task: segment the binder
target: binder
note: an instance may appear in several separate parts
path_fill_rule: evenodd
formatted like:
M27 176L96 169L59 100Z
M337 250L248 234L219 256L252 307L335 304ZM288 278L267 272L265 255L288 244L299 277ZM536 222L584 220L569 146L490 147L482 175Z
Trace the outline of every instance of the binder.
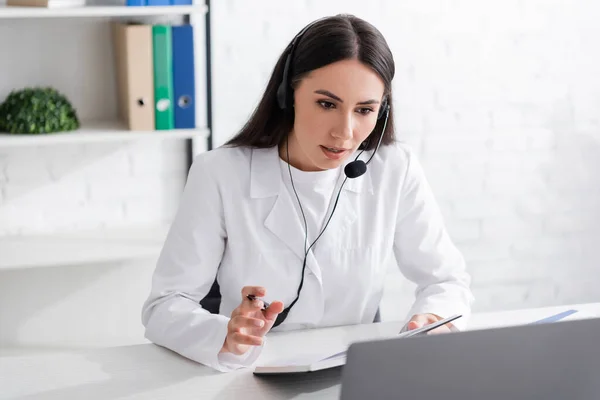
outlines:
M171 0L171 5L193 5L192 0Z
M113 24L113 39L114 43L118 94L119 115L130 130L154 130L155 123L154 100L154 81L152 35L152 27L148 25L139 25L117 22Z
M146 0L126 0L126 6L143 6L147 5L146 2Z
M195 76L193 26L188 24L186 25L172 26L173 70L174 102L174 107L175 129L192 129L196 127L195 114Z
M158 130L166 130L174 128L174 107L173 103L174 95L173 87L172 52L172 33L171 26L158 24L152 26L153 48L154 82L155 120L155 128Z
M169 6L170 4L170 0L147 0L147 5L150 6Z

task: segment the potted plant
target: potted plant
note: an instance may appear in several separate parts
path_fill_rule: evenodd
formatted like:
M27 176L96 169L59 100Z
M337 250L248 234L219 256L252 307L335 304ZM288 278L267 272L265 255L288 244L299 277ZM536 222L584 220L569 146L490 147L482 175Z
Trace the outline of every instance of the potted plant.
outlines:
M12 91L0 106L0 131L16 134L43 134L75 130L80 127L80 122L75 109L65 96L52 87L28 87L18 90Z

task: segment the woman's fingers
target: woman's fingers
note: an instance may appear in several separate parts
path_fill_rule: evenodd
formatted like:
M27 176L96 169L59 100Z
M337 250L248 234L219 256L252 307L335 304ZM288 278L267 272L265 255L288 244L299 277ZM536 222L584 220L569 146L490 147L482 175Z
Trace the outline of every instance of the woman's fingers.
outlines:
M232 331L238 331L242 329L259 329L263 327L265 323L262 319L254 318L241 315L237 315L231 319L230 327Z
M249 346L259 346L264 342L262 337L271 326L271 321L267 322L261 312L264 302L258 298L265 296L266 292L266 288L259 286L244 286L241 291L242 300L239 306L233 310L227 328L227 334L221 351L227 352L231 352L238 355L245 353Z
M417 329L438 321L442 318L432 314L417 314L411 318L407 326L407 330L412 330ZM426 333L431 334L448 333L452 331L448 326L442 325Z
M248 345L259 346L262 344L263 338L259 336L255 336L239 332L234 332L230 334L230 338L231 344L236 345Z
M249 346L260 346L263 342L261 329L264 327L265 323L262 319L250 317L239 314L238 315L232 316L228 324L227 330L228 330L222 351L227 351L239 355L243 354L248 350ZM259 335L255 335L254 333L259 333Z
M242 299L243 300L249 300L246 298L250 295L257 297L264 297L266 294L266 290L264 287L260 286L244 286L241 291Z
M414 330L419 328L425 325L416 321L410 321L408 324L407 329L410 330Z
M255 312L261 310L264 304L259 298L265 296L267 290L263 287L257 286L244 286L241 291L242 299L241 303L237 310L234 314L243 314Z
M417 314L411 318L407 326L408 330L412 330L420 328L426 325L436 321L435 319L431 318L426 314Z
M264 312L265 318L270 321L274 321L277 317L277 315L281 313L283 311L284 307L283 303L280 301L273 301L269 306Z
M259 298L266 296L266 289L261 286L246 286L241 289L242 300L241 304L233 311L231 317L243 316L246 317L250 314L257 316L256 312L263 311L264 320L270 323L275 321L278 315L283 311L284 307L283 303L280 301L276 301L270 304L267 304ZM266 304L267 308L263 310L263 309Z

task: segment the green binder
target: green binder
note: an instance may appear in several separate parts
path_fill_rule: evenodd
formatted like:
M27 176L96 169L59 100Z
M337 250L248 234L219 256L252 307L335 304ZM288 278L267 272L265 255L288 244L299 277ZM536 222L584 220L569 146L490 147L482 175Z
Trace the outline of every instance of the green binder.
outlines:
M172 34L171 27L167 25L153 25L152 29L154 74L155 114L155 130L165 130L174 129L174 97L172 61Z

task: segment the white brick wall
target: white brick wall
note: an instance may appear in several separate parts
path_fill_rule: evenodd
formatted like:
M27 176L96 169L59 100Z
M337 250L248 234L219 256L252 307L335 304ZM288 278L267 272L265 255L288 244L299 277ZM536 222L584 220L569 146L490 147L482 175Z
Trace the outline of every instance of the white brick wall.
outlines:
M4 150L0 163L2 174L0 181L0 235L42 233L86 228L111 227L134 224L148 224L164 222L170 219L174 211L185 180L186 160L184 144L178 141L161 143L64 145L33 148L27 147Z
M366 9L364 2L355 0L283 2L272 0L249 4L243 0L213 2L215 143L219 146L239 129L259 99L277 57L295 33L308 22L321 16L349 11L374 23L386 36L396 59L397 71L394 86L399 136L419 148L423 164L448 222L450 232L468 260L477 299L476 309L485 310L600 300L600 245L600 149L599 136L600 94L600 62L596 38L600 36L600 3L590 0L516 0L485 2L474 0L420 2L379 0ZM391 280L384 309L388 315L398 315L408 306L410 284L396 277Z

